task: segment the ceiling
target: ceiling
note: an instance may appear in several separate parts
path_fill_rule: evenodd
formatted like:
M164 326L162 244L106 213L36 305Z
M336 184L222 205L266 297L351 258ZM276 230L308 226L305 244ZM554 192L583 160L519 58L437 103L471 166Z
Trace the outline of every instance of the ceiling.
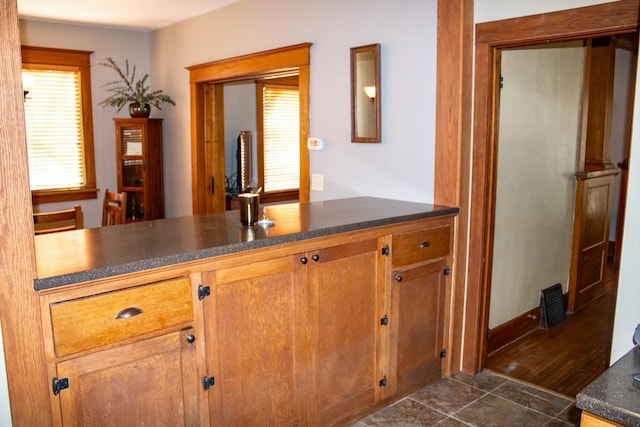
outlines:
M146 31L152 31L223 7L240 0L88 0L17 0L18 12L20 17L42 20L125 28Z

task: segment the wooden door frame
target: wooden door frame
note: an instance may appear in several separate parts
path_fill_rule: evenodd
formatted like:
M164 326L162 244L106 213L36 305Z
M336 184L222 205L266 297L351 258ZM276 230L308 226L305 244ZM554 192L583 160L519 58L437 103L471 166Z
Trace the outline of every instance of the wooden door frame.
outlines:
M468 373L475 373L483 367L486 350L486 332L488 325L488 300L490 293L488 275L491 264L491 214L495 176L495 160L497 109L495 60L501 48L526 46L556 41L564 41L623 34L638 31L640 0L622 0L592 6L478 24L476 28L473 145L471 158L463 158L462 171L469 171L472 165L470 184L461 180L460 185L470 193L470 198L461 202L469 202L469 232L467 236L458 236L460 245L468 246L468 258L466 287L465 330L462 344L464 349L461 366L461 370Z
M222 127L215 126L213 130L207 130L205 124L206 102L220 102L222 98L220 87L222 83L254 79L272 75L284 75L295 72L299 75L300 115L300 186L299 201L304 202L309 201L309 154L306 142L309 134L309 96L310 42L295 45L187 67L190 73L190 78L192 185L192 204L193 214L205 213L207 209L207 186L205 148L209 136L213 138L215 162L218 166L214 187L214 194L220 195L213 204L218 210L223 210L225 189L224 170L224 142L220 135ZM213 114L219 123L222 113L222 108L216 108ZM205 90L211 85L215 86L213 91Z

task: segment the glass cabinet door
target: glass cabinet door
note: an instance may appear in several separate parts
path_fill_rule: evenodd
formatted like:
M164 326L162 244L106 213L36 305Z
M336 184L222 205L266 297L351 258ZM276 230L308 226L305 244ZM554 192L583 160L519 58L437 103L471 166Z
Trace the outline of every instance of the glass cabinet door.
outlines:
M144 219L143 185L145 180L144 172L143 142L144 135L142 126L129 127L123 126L120 131L120 162L122 185L123 190L127 192L127 212L126 217L130 220L140 220Z

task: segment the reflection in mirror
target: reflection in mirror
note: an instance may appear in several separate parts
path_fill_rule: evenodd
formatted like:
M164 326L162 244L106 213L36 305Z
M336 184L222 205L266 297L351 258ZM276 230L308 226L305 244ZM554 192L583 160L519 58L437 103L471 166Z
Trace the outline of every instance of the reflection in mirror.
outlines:
M352 142L363 142L376 143L380 142L380 105L380 44L372 44L365 46L351 48L351 122Z

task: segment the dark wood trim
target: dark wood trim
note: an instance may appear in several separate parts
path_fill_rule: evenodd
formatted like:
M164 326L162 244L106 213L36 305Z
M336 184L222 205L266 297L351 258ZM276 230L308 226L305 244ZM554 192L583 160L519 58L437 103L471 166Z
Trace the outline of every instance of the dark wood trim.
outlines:
M460 212L456 220L453 275L452 279L450 323L446 346L450 349L447 364L443 371L448 375L459 371L462 359L465 303L465 285L467 262L469 188L468 184L471 152L471 106L468 100L472 97L473 29L473 0L438 0L437 30L436 117L434 203L460 207ZM474 311L473 307L466 310Z
M488 300L490 289L488 278L491 261L489 243L489 236L492 225L491 211L494 184L493 176L494 128L495 118L493 65L500 48L521 46L539 43L629 33L637 30L640 5L639 0L623 0L582 8L480 24L476 25L476 42L473 141L473 170L471 178L471 194L468 251L467 289L464 342L465 356L462 366L463 372L474 373L483 367L486 354L486 345L484 334L478 331L486 331L488 323ZM447 147L453 150L457 145L449 140ZM459 73L459 68L449 69L450 74ZM476 359L470 360L469 353ZM449 133L455 133L455 129L451 129Z
M476 44L482 44L497 47L513 47L559 41L583 39L629 33L637 30L638 24L637 19L639 6L637 0L622 0L619 1L572 9L483 23L477 25L476 38Z
M487 337L487 357L505 346L523 337L533 331L540 328L542 314L540 305L539 305L511 319L506 322L488 330ZM567 308L569 295L567 293L563 293L563 307Z
M518 316L488 331L487 338L487 352L488 356L494 352L539 328L540 324L540 307L538 306Z

